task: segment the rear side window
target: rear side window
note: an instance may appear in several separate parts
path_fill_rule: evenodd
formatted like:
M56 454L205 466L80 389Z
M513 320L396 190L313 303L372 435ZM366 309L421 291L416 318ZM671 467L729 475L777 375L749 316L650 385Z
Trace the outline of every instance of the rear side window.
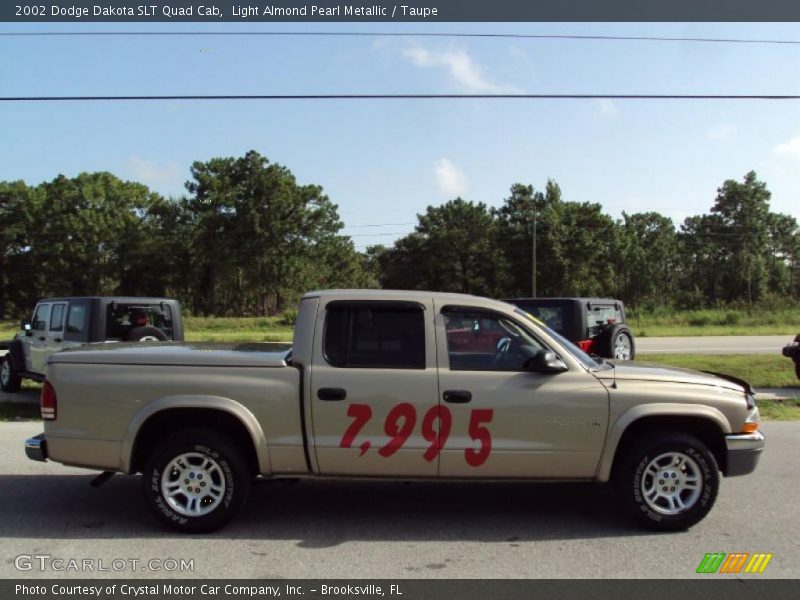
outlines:
M561 303L557 304L553 303L531 302L523 302L516 302L517 306L539 320L543 322L552 329L560 333L564 334L571 328L572 324L569 317L570 313L565 309L565 305Z
M421 306L373 303L353 305L329 305L327 310L324 337L324 352L326 360L335 367L350 368L372 368L425 369L425 348L424 312Z
M64 314L65 304L54 304L52 310L50 320L50 331L61 331L63 327Z
M69 333L83 334L85 332L86 320L87 306L83 304L71 304L68 312L67 327L66 331Z

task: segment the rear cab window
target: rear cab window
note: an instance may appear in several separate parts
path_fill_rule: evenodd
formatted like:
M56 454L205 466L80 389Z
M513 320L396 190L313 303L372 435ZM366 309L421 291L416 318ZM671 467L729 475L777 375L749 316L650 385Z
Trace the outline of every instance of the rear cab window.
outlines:
M136 327L149 326L154 327L162 331L169 339L173 339L173 319L171 307L167 304L121 303L116 302L110 302L106 309L106 340L124 340L129 332Z
M587 335L590 338L599 335L605 326L611 324L624 322L622 311L619 305L609 304L601 304L590 302L585 307L586 313Z

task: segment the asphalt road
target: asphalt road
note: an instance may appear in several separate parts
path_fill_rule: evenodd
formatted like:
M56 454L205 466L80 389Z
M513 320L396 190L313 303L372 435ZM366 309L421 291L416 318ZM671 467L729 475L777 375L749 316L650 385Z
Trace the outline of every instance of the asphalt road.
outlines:
M254 487L247 510L232 525L214 535L186 536L162 530L142 503L140 477L117 475L99 489L90 488L91 473L53 463L37 463L24 458L22 440L40 430L41 423L0 423L0 577L80 577L83 573L19 571L14 566L17 555L47 554L54 558L114 560L193 559L195 570L169 576L300 578L306 577L405 578L612 578L696 577L695 570L706 552L769 552L775 555L762 577L797 577L800 573L800 521L797 517L797 502L800 497L800 462L796 461L800 427L797 422L767 422L763 426L769 445L755 474L723 481L717 505L706 519L686 533L656 534L639 529L617 510L612 492L604 486L581 484L503 484L304 481L296 483L267 482ZM165 572L142 571L140 562L136 569L96 574L100 576L163 577Z
M777 336L707 336L685 337L640 337L636 339L636 353L689 353L712 354L775 354L779 356L782 348L793 341L794 335L781 335Z

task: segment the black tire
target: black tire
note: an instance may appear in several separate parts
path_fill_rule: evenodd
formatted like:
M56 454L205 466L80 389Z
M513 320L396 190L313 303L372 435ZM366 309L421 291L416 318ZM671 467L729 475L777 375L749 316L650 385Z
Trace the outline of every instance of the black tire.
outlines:
M151 510L163 524L183 532L194 533L211 532L224 526L238 514L246 503L251 484L252 474L240 449L227 437L211 430L199 429L178 432L168 436L151 452L143 471L145 499ZM192 470L192 479L188 478L190 474L186 470L187 479L174 478L178 471L170 466L177 458L184 456L183 462ZM195 497L194 505L184 491L187 487L184 482L199 486L208 483ZM178 492L171 500L165 494L165 487L175 486ZM193 506L209 512L195 516L187 514ZM216 497L212 496L211 491L214 486L223 490ZM202 464L213 463L215 468L203 471ZM204 472L207 479L201 481ZM210 509L216 501L216 506Z
M614 471L614 484L626 509L643 525L651 529L663 531L674 531L685 530L702 520L714 505L719 487L719 470L714 456L702 442L692 436L676 432L654 432L632 444L621 458ZM648 471L648 466L658 462L660 456L662 465L672 454L688 458L682 467L676 467L674 462L668 462L663 471ZM658 496L648 501L646 491L653 488L659 495L662 491L679 498L687 505L682 510L666 499ZM681 490L680 485L687 485L687 481L681 479L695 472L700 475L696 487L696 496L691 503L695 488Z
M622 324L617 324L608 327L601 335L598 341L597 347L599 355L606 358L624 360L634 360L635 356L635 346L634 337L630 329L626 326ZM623 341L623 346L629 348L629 355L624 358L621 354L619 359L617 355L618 345Z
M0 360L0 387L4 392L11 393L15 393L20 390L22 379L18 372L13 367L10 354Z
M132 328L125 336L124 341L132 342L145 341L167 341L167 335L161 330L152 326L140 326Z

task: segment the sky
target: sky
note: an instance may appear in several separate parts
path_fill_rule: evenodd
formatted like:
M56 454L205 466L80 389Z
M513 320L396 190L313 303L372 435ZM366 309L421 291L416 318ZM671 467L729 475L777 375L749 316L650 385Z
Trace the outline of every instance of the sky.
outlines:
M192 162L223 156L242 156L251 148L291 170L301 184L319 184L338 207L346 229L359 250L376 243L389 243L414 229L417 214L457 196L499 207L514 183L530 184L542 191L549 177L559 183L565 200L598 202L615 219L625 212L658 211L679 224L687 216L709 212L720 184L754 170L772 192L771 210L800 217L800 101L468 100L203 101L0 103L0 180L21 180L34 184L87 171L110 171L122 179L138 181L167 196L183 195ZM800 94L800 44L758 44L397 36L137 36L131 35L26 37L0 35L0 96L52 95L520 93L677 94ZM0 34L28 32L297 32L570 34L800 40L799 24L391 23L66 24L1 24Z

